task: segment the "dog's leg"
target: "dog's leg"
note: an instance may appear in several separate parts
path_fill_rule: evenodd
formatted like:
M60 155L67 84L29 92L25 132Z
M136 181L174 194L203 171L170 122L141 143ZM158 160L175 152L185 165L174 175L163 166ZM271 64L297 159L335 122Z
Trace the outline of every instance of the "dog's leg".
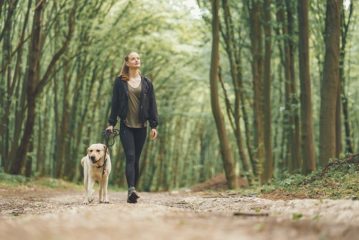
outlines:
M88 183L89 179L88 172L88 167L86 163L84 162L87 160L83 159L81 161L82 166L83 164L84 174L84 181L85 195L83 203L86 204L88 204L89 203L88 198Z
M104 186L102 186L103 190L103 203L109 203L108 194L108 176L106 173L103 177L102 185Z
M103 177L99 182L99 203L103 203L104 199L103 198Z
M94 192L94 186L95 182L89 175L88 179L88 183L87 194L88 192L87 197L87 199L89 203L93 202L94 198L93 194Z

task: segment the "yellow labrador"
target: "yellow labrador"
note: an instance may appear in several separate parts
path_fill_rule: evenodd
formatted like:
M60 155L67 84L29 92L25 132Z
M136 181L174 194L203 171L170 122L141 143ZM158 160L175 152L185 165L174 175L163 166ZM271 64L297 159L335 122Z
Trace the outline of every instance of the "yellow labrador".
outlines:
M84 184L86 192L86 196L84 202L85 204L90 203L94 200L94 185L96 180L99 184L99 203L109 203L107 191L109 175L111 171L111 162L109 153L106 145L97 143L99 144L94 144L90 145L87 151L87 155L81 159L81 164L84 169Z

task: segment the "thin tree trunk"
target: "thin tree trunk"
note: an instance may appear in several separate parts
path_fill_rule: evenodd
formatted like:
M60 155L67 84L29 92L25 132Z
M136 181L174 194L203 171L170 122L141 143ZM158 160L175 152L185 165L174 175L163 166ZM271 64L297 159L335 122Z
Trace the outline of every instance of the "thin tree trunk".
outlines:
M271 81L272 83L271 74L271 59L272 51L271 14L271 0L265 0L263 9L264 17L264 28L265 43L264 64L263 87L263 96L264 128L264 137L265 157L264 170L261 177L263 183L269 182L273 175L273 167L272 144L272 118L271 107L272 109L271 100Z
M13 92L17 75L18 65L15 65L15 70L14 77L12 77L12 63L11 65L12 57L12 49L13 41L12 37L14 29L14 24L16 27L16 20L14 23L14 16L18 1L9 1L6 14L6 19L4 23L4 27L2 30L2 34L4 35L3 42L3 50L1 66L0 95L0 103L3 108L3 111L1 111L2 116L0 115L1 122L0 131L0 136L2 136L0 140L0 163L3 168L7 170L9 163L9 139L10 131L9 127L10 117L10 110L13 97ZM17 63L19 59L18 57Z
M234 134L236 138L237 147L239 154L243 167L244 174L248 177L249 183L253 177L253 171L250 160L248 158L244 150L243 141L240 118L241 118L240 111L241 113L241 96L243 93L241 87L242 83L241 62L240 63L241 49L236 46L235 41L234 26L229 6L227 0L222 0L223 9L225 22L225 33L222 29L225 47L230 64L230 68L231 76L233 84L235 96L234 105L234 111L229 111L230 107L227 106L227 113L230 120L233 114L234 120L234 124L231 124ZM222 86L225 92L224 85L221 80ZM228 99L226 96L226 103L230 101Z
M349 28L353 13L353 1L350 1L349 12L348 20L346 22L345 15L345 11L346 10L342 9L341 20L341 42L340 61L339 59L340 65L339 72L340 76L341 90L340 92L341 96L341 100L343 112L343 118L345 133L345 154L353 153L353 148L350 123L349 119L348 100L345 83L346 83L345 74L344 75L346 49L347 37Z
M285 166L292 172L299 169L300 161L300 151L298 146L300 146L299 123L299 119L296 106L298 105L296 93L294 62L293 26L292 7L290 1L286 0L284 4L281 0L277 0L277 19L281 26L278 30L285 38L283 41L283 47L280 48L282 58L281 58L284 69L285 102L284 130L286 137L286 153L284 157L286 159Z
M336 122L337 98L339 83L339 56L340 48L339 50L340 34L340 10L342 6L342 0L327 0L326 18L325 27L325 56L323 72L323 78L321 84L321 97L320 120L320 138L319 147L320 151L319 160L321 166L325 166L328 162L330 158L334 158L336 155L336 128L335 130Z
M286 0L287 18L288 28L287 26L288 36L287 42L288 52L289 80L289 87L290 91L289 96L290 100L289 105L290 103L290 113L293 120L293 126L290 126L293 132L292 139L288 142L291 142L290 148L292 159L291 157L290 171L296 171L300 169L301 160L300 155L300 131L299 122L298 103L299 105L297 94L295 76L294 40L294 27L293 8L292 4L293 4L291 0Z
M299 49L298 53L299 57L299 72L300 82L301 118L302 152L303 165L302 166L302 171L304 174L308 174L316 169L316 165L314 143L313 135L314 135L313 127L312 104L310 70L309 59L310 61L309 52L309 34L308 11L308 0L298 0L297 8L298 12L299 43L298 47Z
M261 10L261 5L260 1L254 0L249 4L250 37L251 41L252 66L253 90L253 98L254 120L254 139L255 145L257 149L256 154L256 166L254 166L258 175L259 173L261 183L265 183L263 176L265 160L264 120L263 105L263 48L262 44L263 44L261 24L260 18Z
M210 80L211 102L212 111L216 124L218 136L219 138L222 157L223 164L228 186L231 189L236 188L237 184L236 185L235 167L233 158L224 123L223 115L222 115L219 102L217 81L218 83L219 59L219 0L212 0L212 50L211 57Z

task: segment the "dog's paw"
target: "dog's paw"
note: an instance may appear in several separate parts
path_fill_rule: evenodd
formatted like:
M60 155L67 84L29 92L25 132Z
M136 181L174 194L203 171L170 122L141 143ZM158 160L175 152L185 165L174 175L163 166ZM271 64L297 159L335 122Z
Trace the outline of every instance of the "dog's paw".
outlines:
M109 204L110 203L107 199L106 201L102 201L99 203L105 204Z
M89 202L87 203L92 203L94 201L94 197L88 197L87 201Z

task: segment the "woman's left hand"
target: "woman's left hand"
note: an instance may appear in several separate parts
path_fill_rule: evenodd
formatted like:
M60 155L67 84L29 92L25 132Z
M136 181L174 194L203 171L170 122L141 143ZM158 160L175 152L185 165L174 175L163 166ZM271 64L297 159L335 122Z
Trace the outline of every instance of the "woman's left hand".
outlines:
M152 129L151 130L151 134L150 135L152 140L155 140L157 138L158 134L157 130L154 128Z

